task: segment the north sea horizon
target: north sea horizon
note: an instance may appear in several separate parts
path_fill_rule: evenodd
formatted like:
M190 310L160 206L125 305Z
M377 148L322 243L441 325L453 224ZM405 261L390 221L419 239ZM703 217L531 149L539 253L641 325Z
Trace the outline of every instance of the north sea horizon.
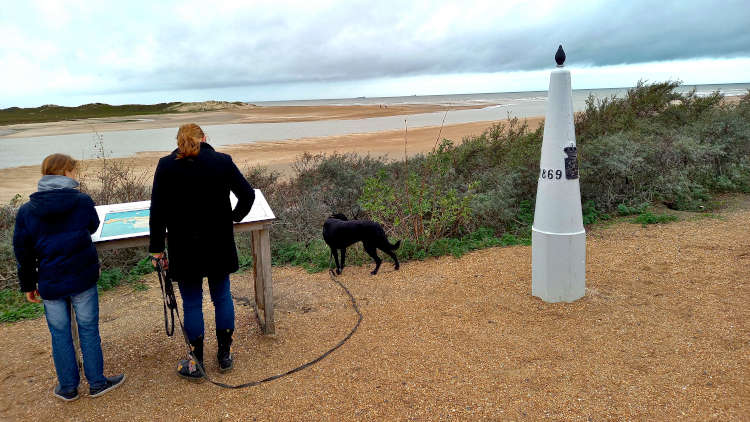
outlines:
M414 102L403 101L406 99L427 99L473 97L538 94L546 93L548 90L523 90L519 91L477 92L438 94L415 94L392 96L364 96L342 97L285 99L272 100L234 99L212 97L194 101L172 98L157 102L117 102L95 101L86 102L75 105L64 105L53 103L47 103L36 106L23 107L14 105L0 108L0 110L11 108L34 108L48 106L78 107L83 105L98 103L116 106L129 105L149 105L174 102L195 103L215 101L220 102L241 102L261 106L301 106L340 105L417 104L437 104L433 101L429 102L422 101ZM746 94L750 88L750 81L744 82L697 84L682 84L676 88L677 92L686 93L695 88L699 95L707 95L717 90L726 96L738 96ZM586 92L597 93L609 91L619 94L623 94L635 86L622 86L620 87L574 88L573 94ZM728 88L734 86L743 87L739 90ZM648 83L654 83L662 81L643 80Z
M279 100L250 101L236 100L261 106L286 105L338 105L333 102L344 101L341 105L377 105L385 102L377 100L391 100L427 98L485 96L545 93L548 90L523 90L521 91L479 92L469 93L431 94L417 94L394 96L365 96L334 98L310 98ZM750 81L744 82L700 84L682 84L676 88L676 92L686 93L695 88L698 95L707 95L717 90L726 96L739 96L747 94L750 89ZM572 89L573 93L611 91L624 93L636 86L586 88ZM392 104L415 104L412 102L400 102ZM231 102L230 100L204 100L208 101L224 101ZM662 82L658 81L643 81L650 83ZM726 89L735 86L741 89ZM363 103L357 104L357 100Z

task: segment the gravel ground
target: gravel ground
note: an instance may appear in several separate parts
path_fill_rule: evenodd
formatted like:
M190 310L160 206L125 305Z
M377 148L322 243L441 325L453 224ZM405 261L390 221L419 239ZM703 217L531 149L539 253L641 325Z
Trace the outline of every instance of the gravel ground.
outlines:
M121 388L99 399L84 396L76 402L62 403L50 394L55 381L48 331L43 318L0 326L3 341L0 347L0 420L444 420L749 420L750 412L750 211L745 209L648 228L622 221L590 232L587 241L587 294L572 304L548 304L531 296L530 247L494 248L475 252L458 259L452 257L405 263L397 273L387 261L377 276L370 276L368 267L348 267L340 278L357 298L365 319L347 344L313 367L262 386L239 390L224 390L207 383L193 384L176 377L174 367L184 349L179 338L164 336L158 282L150 275L147 292L134 292L129 285L101 295L101 328L106 374L126 372L128 379ZM206 298L207 367L221 382L240 383L283 372L321 354L345 336L357 320L345 294L323 273L310 275L298 268L273 268L277 333L271 337L260 336L251 307L237 302L237 332L234 345L235 371L224 376L217 373L212 307ZM249 273L233 277L234 297L248 296Z

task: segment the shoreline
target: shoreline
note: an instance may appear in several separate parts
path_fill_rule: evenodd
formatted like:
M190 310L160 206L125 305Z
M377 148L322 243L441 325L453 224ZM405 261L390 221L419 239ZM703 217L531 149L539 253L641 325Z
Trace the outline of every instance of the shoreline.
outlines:
M494 124L508 119L448 125L444 126L433 126L410 129L406 133L402 130L383 131L310 138L300 138L277 141L257 142L218 147L218 151L230 154L241 171L253 166L262 166L281 173L282 177L289 177L291 173L291 166L298 157L305 153L348 153L369 154L375 156L385 156L391 159L403 159L405 148L407 157L432 150L439 134L441 139L449 139L458 144L466 137L480 134ZM40 165L32 165L0 169L0 202L7 203L17 194L27 197L36 190L36 185L40 176ZM159 158L169 153L169 150L159 152L140 152L128 157L110 159L128 164L136 174L148 176L153 173ZM99 160L81 160L85 180L91 178L100 166ZM532 130L536 129L544 120L543 116L524 118ZM205 125L193 112L191 116L181 115L187 121L195 121Z
M101 133L116 131L151 129L176 128L185 123L196 123L202 126L233 124L302 122L329 120L353 120L369 118L419 114L451 110L479 109L495 105L491 104L451 106L436 104L374 105L340 106L252 106L229 108L222 110L198 111L158 114L148 114L114 117L105 117L48 122L13 124L0 127L0 140L5 139L63 135L97 132Z

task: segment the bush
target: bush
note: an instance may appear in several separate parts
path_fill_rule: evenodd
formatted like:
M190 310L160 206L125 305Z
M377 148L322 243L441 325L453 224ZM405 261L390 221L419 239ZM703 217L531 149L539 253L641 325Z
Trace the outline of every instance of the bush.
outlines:
M633 222L641 224L644 227L650 224L660 224L677 221L679 217L672 215L657 215L650 212L644 212L633 219Z
M401 184L395 184L389 180L385 171L381 171L377 176L367 180L360 201L362 207L372 219L381 223L389 235L402 239L407 237L422 246L427 246L444 237L461 233L464 226L468 224L471 214L470 203L473 195L471 191L460 193L455 187L451 187L442 177L431 178L429 185L426 181L428 176L420 176L411 172ZM447 171L443 169L436 172Z
M23 201L21 195L16 195L9 203L0 207L0 289L12 287L17 285L17 268L12 244L12 240L15 223L15 218L19 208Z
M362 218L364 214L358 203L364 185L364 181L386 165L385 159L353 154L311 154L307 153L300 156L292 166L293 174L288 180L281 180L278 174L259 167L248 169L245 174L251 184L262 190L277 218L272 231L272 244L298 242L306 243L321 236L322 224L326 217L334 213L344 213L350 219Z
M643 213L647 209L649 205L648 203L644 203L634 206L630 206L624 203L622 203L617 206L617 211L620 216L624 216L637 215Z
M102 270L100 277L97 283L99 289L105 291L126 283L136 283L145 275L154 271L150 257L148 256L138 261L129 271L125 271L122 267L116 267ZM146 287L143 284L134 286L138 290L142 290Z
M586 225L592 224L601 221L607 220L611 217L609 215L604 213L598 209L595 202L591 200L589 200L582 205L582 212L583 224Z
M103 135L95 132L94 141L99 167L92 176L85 174L88 169L83 169L80 190L90 196L97 205L142 201L150 199L150 175L145 172L137 172L124 161L112 160L105 149ZM89 177L93 177L93 181L89 181Z
M4 288L0 290L0 322L12 322L24 319L36 318L40 316L45 312L42 304L33 303L26 301L24 294L16 289Z
M243 172L244 177L248 180L255 189L259 189L266 195L278 184L281 175L278 171L274 171L262 166L253 166L245 169Z
M678 82L651 84L640 82L623 98L612 98L596 101L590 96L585 111L575 116L576 133L579 150L582 197L584 201L593 200L603 212L612 211L622 203L640 203L660 201L672 209L697 210L706 204L712 192L747 192L750 188L750 110L745 96L737 106L722 106L722 96L718 93L705 97L697 97L694 91L684 95L673 92Z

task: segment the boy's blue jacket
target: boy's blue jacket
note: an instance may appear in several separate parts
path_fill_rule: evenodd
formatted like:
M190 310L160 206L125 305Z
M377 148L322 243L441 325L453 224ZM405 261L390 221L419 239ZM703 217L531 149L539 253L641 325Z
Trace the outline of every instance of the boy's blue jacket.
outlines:
M52 300L82 292L93 286L97 282L99 275L99 261L97 252L91 240L91 233L95 232L99 224L99 219L94 207L94 203L89 196L72 188L54 188L50 190L42 190L42 183L40 180L40 191L30 196L30 201L22 206L17 213L13 242L18 268L18 274L21 290L26 293L37 288L42 299Z

